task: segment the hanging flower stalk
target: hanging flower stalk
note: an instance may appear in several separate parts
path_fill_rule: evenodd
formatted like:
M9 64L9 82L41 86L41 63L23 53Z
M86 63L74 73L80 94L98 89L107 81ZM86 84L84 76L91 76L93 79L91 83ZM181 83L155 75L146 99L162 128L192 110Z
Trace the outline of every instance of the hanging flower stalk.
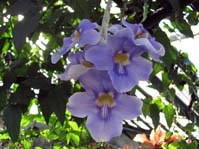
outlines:
M110 11L112 3L112 0L108 0L105 12L104 13L103 17L101 31L100 29L101 40L106 40L107 38L107 32L109 24L110 18Z

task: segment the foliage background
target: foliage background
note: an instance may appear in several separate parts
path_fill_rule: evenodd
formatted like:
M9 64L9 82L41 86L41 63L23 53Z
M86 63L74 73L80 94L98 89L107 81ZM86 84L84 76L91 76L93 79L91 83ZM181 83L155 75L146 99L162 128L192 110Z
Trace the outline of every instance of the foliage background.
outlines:
M0 137L0 146L14 148L33 148L36 146L43 148L92 148L100 146L102 144L95 144L84 127L85 119L78 119L70 115L66 108L68 97L77 91L82 90L78 82L63 82L57 79L56 74L62 73L66 64L66 54L58 64L52 64L50 60L50 54L63 44L63 38L70 35L83 18L87 18L94 22L101 24L104 9L100 7L101 0L14 0L1 0L0 3L0 116L1 120ZM161 94L157 97L153 97L138 85L129 93L133 95L137 91L141 92L144 96L143 115L148 117L152 120L152 124L141 117L131 122L135 125L124 122L124 134L131 138L138 133L145 133L149 135L152 129L160 125L168 132L178 131L176 127L183 132L184 140L172 146L184 148L197 148L198 138L192 133L198 130L199 118L199 100L197 92L199 81L195 67L188 58L188 54L177 51L171 44L171 42L167 35L158 25L160 21L166 18L172 23L170 24L164 23L164 28L170 32L180 32L185 37L194 37L193 33L190 26L198 24L199 10L199 0L142 0L138 1L134 0L113 0L122 13L112 14L110 24L119 23L121 18L126 17L129 22L136 23L142 23L158 41L162 43L166 50L166 54L162 59L163 63L154 63L154 69L150 77L149 86ZM187 106L176 94L176 88L182 92L184 86L188 86L190 101ZM160 113L164 114L166 119L167 125L160 124ZM187 125L183 125L178 121L178 117L189 120ZM38 109L37 113L30 113L31 107L37 105ZM186 144L185 140L189 138L193 141L190 145ZM138 122L144 123L147 127L147 129L140 126ZM159 72L161 75L161 79L156 76Z

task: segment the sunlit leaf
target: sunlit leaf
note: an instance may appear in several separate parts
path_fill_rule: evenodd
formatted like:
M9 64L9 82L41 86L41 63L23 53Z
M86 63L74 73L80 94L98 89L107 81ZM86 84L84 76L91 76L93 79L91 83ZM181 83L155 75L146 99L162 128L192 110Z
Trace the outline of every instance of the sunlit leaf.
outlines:
M170 128L172 125L174 117L175 111L173 108L174 107L170 104L168 104L168 106L167 104L163 110L163 112L164 112L168 127Z
M74 133L69 132L69 133L66 134L66 140L68 145L71 140L75 145L77 145L78 147L80 140L80 139L79 135L78 135Z
M176 143L171 143L168 145L168 149L178 149L179 145Z

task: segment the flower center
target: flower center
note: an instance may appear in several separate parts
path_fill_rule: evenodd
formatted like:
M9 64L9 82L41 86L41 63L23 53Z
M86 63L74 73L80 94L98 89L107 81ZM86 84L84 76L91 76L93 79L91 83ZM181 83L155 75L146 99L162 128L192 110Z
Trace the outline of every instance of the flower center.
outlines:
M85 60L81 62L82 65L86 67L90 68L94 66L94 64L88 61Z
M101 93L96 102L97 105L100 109L100 115L101 115L103 119L105 119L109 116L110 108L112 108L114 106L115 102L112 94L110 93Z
M97 100L97 105L100 107L106 106L110 107L114 106L115 101L114 100L113 95L112 95L109 93L104 93L100 95Z
M74 33L74 37L73 40L74 42L78 42L80 38L80 33L77 29Z
M135 37L135 39L146 38L148 38L148 34L140 31L140 32L137 33Z
M124 65L128 65L129 63L129 54L127 53L117 53L114 58L115 63L118 63Z

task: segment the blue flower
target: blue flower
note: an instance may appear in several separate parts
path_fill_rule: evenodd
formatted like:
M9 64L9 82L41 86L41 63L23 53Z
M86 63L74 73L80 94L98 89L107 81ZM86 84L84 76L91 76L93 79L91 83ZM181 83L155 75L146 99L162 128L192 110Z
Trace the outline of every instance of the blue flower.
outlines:
M63 55L67 52L73 47L74 47L77 43L79 47L82 47L86 45L94 45L99 42L100 38L100 36L99 34L95 29L99 26L95 23L91 23L89 20L85 19L81 21L81 22L76 29L73 34L69 37L64 38L63 42L63 46L61 48L57 49L58 52L53 54L51 57L51 62L55 64L61 57Z
M165 50L161 43L157 42L154 37L152 37L148 31L144 28L142 24L133 24L129 23L124 20L122 20L122 24L128 28L132 30L132 38L134 41L136 45L142 45L146 48L142 50L144 51L142 52L148 52L149 55L156 61L160 61L160 56L164 56L165 52Z
M91 135L96 142L100 142L104 141L105 142L111 140L111 138L121 135L122 131L122 120L129 120L133 119L141 114L142 101L136 97L124 94L118 93L113 87L110 79L106 71L99 71L92 69L83 74L79 79L86 91L84 92L78 92L74 94L69 98L68 109L74 116L82 118L87 117L86 127L87 127Z
M72 52L69 54L68 59L70 63L67 65L66 70L64 73L58 75L58 77L62 80L67 81L71 79L78 79L79 77L80 76L85 73L90 69L94 68L94 65L90 62L86 60L85 61L84 55L86 50L82 51L80 51L76 53L72 53Z
M141 56L141 52L143 48L143 46L139 46L134 43L132 39L132 33L131 29L127 28L123 28L115 32L114 35L108 35L107 42L105 43L101 43L95 46L90 47L85 53L85 59L94 64L96 69L100 70L104 70L108 71L108 73L112 81L114 88L119 92L127 92L131 90L135 85L137 85L140 80L147 81L152 70L152 63Z

